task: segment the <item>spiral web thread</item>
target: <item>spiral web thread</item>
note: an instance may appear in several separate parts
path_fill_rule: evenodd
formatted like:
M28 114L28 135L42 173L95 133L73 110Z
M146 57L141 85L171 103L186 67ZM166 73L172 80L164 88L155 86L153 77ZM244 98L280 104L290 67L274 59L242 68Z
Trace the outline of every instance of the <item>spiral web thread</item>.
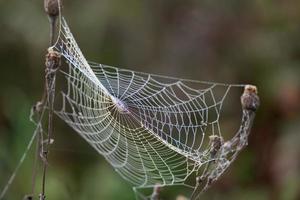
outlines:
M247 143L247 139L251 126L253 115L248 111L243 110L241 123L238 131L230 140L224 141L219 121L223 103L230 90L244 87L244 85L237 85L203 82L155 75L117 68L95 63L89 63L81 52L65 20L61 18L59 39L54 48L63 56L68 64L68 69L60 71L67 83L67 88L61 92L62 96L62 107L56 110L56 114L78 133L108 161L115 170L125 179L133 184L134 189L154 187L156 185L162 186L183 185L194 188L196 193L203 191L221 176L236 157L238 153ZM199 177L198 182L186 180L193 174ZM137 193L138 198L144 197Z

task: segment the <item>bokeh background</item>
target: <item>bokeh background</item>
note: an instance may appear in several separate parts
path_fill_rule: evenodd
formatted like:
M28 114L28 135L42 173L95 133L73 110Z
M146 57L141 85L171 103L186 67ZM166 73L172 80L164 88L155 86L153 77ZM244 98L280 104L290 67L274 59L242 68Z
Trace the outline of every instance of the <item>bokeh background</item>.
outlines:
M221 1L215 0L75 0L64 2L64 13L79 44L86 57L90 60L116 66L121 66L140 71L169 75L193 79L232 83L249 83L257 85L262 102L249 139L249 146L243 151L224 176L203 195L200 199L233 200L247 199L266 200L300 200L300 40L300 0L250 0L246 1L234 0ZM30 107L41 97L44 80L44 58L49 38L49 27L48 20L44 13L42 0L10 1L0 0L0 162L0 187L2 189L25 149L34 129L34 125L29 120ZM60 120L55 118L55 142L51 149L47 182L47 199L58 200L97 200L134 199L131 187L83 140ZM33 148L8 192L6 199L22 199L25 194L30 192L31 176L34 152ZM176 190L165 191L164 199L168 199L168 195Z

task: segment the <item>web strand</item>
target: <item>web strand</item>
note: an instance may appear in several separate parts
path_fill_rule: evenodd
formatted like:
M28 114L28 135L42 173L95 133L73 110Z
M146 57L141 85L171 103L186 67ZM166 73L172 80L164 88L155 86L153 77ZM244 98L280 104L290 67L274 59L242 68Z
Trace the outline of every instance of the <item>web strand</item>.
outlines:
M54 49L61 53L68 64L68 69L60 72L66 82L67 88L61 91L62 105L55 113L85 139L99 154L103 155L116 171L125 179L132 183L136 188L151 187L156 186L187 185L186 181L192 174L201 176L204 185L198 190L203 192L210 184L218 179L233 161L240 150L246 145L252 118L248 112L244 111L239 129L231 140L224 141L221 130L220 119L224 102L232 88L243 88L244 84L226 84L175 78L166 76L156 75L108 66L87 61L78 46L65 20L62 17L59 37ZM198 187L200 185L195 183L193 187ZM199 193L197 188L195 196Z

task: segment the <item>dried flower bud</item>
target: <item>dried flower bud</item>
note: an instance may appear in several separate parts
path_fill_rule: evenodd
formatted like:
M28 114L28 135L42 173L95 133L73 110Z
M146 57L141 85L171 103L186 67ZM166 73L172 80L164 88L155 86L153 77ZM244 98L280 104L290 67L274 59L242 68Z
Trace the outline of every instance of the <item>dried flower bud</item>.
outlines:
M46 55L46 61L45 65L47 66L47 70L51 71L54 70L55 70L60 66L61 62L61 58L60 54L56 51L54 51L51 47L50 49L49 47L48 52Z
M241 101L242 107L244 110L252 111L256 111L258 108L260 104L260 100L257 94L257 87L252 85L246 85L244 89L244 91L241 97Z
M212 157L214 157L221 147L223 143L223 139L220 136L212 135L208 137L210 138L209 139L212 146L211 152L210 152Z

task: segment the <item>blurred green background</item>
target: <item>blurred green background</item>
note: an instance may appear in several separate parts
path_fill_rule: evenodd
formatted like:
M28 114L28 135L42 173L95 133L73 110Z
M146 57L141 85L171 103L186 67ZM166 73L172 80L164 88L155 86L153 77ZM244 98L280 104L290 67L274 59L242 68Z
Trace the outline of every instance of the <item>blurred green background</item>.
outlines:
M74 0L64 2L64 14L85 56L90 60L116 66L123 66L135 70L200 80L234 83L250 83L258 86L262 104L257 114L253 130L249 139L249 146L243 151L224 176L203 195L200 199L235 200L246 199L295 200L300 199L300 44L300 0L250 0L246 1L234 0L221 1L214 0ZM43 0L9 1L0 0L0 58L1 62L0 83L0 189L4 186L22 154L34 130L34 125L29 122L30 108L41 96L43 90L44 68L44 58L49 38L48 20L43 11ZM55 143L51 149L49 164L49 173L47 177L47 199L58 200L98 200L133 199L133 193L130 185L114 172L107 162L73 131L56 117L55 122ZM21 199L25 194L30 192L31 177L34 149L33 148L7 194L6 199ZM164 200L168 195L172 190L165 193Z

